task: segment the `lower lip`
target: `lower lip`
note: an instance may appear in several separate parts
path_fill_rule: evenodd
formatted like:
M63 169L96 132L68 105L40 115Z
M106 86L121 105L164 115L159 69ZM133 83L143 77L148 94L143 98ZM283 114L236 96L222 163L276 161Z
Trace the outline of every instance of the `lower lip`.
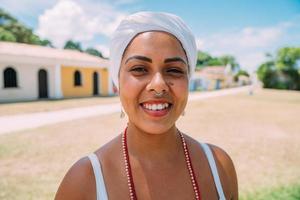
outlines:
M151 110L144 108L141 104L142 109L149 115L153 117L162 117L168 114L170 110L171 106L168 107L168 108L161 110L157 110L153 111L155 110Z

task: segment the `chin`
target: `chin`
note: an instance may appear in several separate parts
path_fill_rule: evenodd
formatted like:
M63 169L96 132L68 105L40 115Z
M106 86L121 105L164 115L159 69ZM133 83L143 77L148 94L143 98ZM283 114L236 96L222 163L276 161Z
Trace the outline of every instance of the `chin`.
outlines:
M165 124L160 123L150 122L144 122L140 124L136 124L135 126L142 131L146 133L156 135L163 134L167 132L175 126L175 124L169 124L163 123Z

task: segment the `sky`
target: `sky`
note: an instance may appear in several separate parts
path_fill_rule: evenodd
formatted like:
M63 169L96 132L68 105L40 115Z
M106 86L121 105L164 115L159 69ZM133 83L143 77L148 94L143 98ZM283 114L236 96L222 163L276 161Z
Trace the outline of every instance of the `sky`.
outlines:
M0 0L0 7L10 13L27 26L33 29L41 38L51 40L56 47L62 48L67 40L71 39L80 42L84 48L93 47L101 51L105 56L109 56L109 44L110 38L113 32L123 18L128 15L140 11L156 11L169 12L178 15L188 24L195 36L198 50L209 52L212 56L232 55L236 58L241 67L249 72L255 71L260 64L266 60L265 54L270 53L274 55L279 48L287 46L300 46L300 0L209 0L205 1L199 0L129 0L45 0L41 1L35 0Z

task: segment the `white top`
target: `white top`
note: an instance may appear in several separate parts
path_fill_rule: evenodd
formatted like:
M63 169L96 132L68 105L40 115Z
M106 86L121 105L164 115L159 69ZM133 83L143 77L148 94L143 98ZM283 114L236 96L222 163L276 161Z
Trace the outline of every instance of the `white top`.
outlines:
M91 162L93 169L96 182L96 186L97 200L108 200L107 192L106 189L104 181L102 172L101 165L96 155L93 153L88 156ZM209 163L210 169L211 169L214 180L218 194L219 198L219 200L226 200L221 183L216 165L214 157L210 148L206 143L200 143L200 144L204 151Z

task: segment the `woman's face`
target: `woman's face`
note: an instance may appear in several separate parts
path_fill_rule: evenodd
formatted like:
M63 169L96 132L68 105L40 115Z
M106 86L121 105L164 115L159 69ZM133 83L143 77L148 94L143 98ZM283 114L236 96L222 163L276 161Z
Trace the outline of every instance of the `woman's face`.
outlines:
M124 109L128 116L129 120L134 126L146 132L156 134L162 133L174 128L176 121L183 111L186 105L188 96L188 64L186 55L179 41L173 36L164 32L145 32L136 36L131 42L124 53L121 63L119 78L120 98ZM161 92L162 96L154 95Z

